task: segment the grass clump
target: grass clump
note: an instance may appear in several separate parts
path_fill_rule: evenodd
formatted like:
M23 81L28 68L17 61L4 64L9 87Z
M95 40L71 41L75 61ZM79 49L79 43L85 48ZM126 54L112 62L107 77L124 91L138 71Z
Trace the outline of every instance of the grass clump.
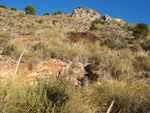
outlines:
M92 99L92 103L96 105L97 106L99 106L97 110L97 112L106 111L110 105L113 100L115 101L115 102L111 110L112 113L142 113L146 112L150 110L150 99L148 95L149 95L149 85L146 84L142 82L137 81L132 83L120 82L112 80L108 81L104 81L99 85L94 85L96 86L92 87L93 91L89 96L91 96L90 98Z
M78 111L79 107L77 104L78 103L80 98L78 96L79 92L78 88L76 88L69 83L71 82L67 81L63 80L64 81L54 79L50 78L52 79L45 79L41 80L39 79L32 84L34 85L30 85L30 83L23 84L16 82L15 83L13 87L11 89L11 81L4 85L0 84L1 91L0 94L0 100L1 98L0 105L0 112L44 112L65 112ZM80 108L82 106L81 104ZM77 105L78 107L78 108L76 107Z
M140 44L142 48L146 51L150 51L150 40L147 40L145 41Z

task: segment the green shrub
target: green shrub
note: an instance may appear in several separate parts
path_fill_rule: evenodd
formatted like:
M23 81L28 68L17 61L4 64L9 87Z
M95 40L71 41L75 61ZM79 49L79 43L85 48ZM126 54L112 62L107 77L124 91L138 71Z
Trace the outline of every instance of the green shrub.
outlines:
M36 9L31 5L27 5L29 6L25 7L25 11L27 15L28 14L35 15Z
M12 6L11 10L16 11L17 11L17 9L13 7Z
M80 6L77 8L81 9L83 7Z
M95 24L92 23L90 29L91 30L97 30L98 29L95 25Z
M50 14L47 12L43 15L46 16Z
M53 15L61 15L62 13L63 12L59 10L58 12L53 13Z
M6 8L6 6L4 5L0 5L0 8Z
M41 24L43 23L43 20L41 19L37 22Z
M103 14L102 18L105 22L106 19L106 16L104 15Z
M106 45L110 48L112 49L116 48L116 44L114 39L109 38L107 39L103 42L102 41L102 46Z
M120 49L118 50L123 49L128 47L128 41L126 40L122 37L115 35L113 35L111 36L105 40L100 44L103 46L107 46L112 49Z
M98 20L95 20L91 23L96 24L100 24L98 23L103 24L106 22Z
M146 38L147 35L148 37L149 33L149 29L147 24L143 23L138 23L135 28L134 31L133 35L135 38L136 39L142 39Z

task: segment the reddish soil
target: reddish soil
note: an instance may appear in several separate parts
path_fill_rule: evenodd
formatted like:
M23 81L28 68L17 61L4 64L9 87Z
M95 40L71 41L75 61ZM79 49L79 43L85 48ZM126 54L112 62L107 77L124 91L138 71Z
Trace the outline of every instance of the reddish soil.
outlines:
M92 43L99 41L100 41L100 38L90 33L86 32L87 33L82 32L81 33L77 33L70 36L69 38L70 38L72 42L76 42L81 39L86 39L90 41Z

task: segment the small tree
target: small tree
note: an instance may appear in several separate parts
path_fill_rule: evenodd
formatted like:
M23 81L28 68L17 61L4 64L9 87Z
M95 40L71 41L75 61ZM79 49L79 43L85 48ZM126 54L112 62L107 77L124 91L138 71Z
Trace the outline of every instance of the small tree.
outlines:
M50 14L48 13L47 11L44 15L45 16Z
M147 35L148 37L149 33L149 29L147 24L145 23L138 23L135 28L133 33L133 37L134 35L135 39L139 39L146 38Z
M62 14L62 11L58 10L60 11L53 13L53 15L58 15Z
M82 7L80 6L77 8L82 9Z
M17 9L13 7L12 6L11 10L17 11Z
M61 12L59 9L58 14L62 14L62 10Z
M4 5L0 5L0 8L6 8L6 6Z
M28 14L35 15L36 10L35 9L32 5L27 5L29 6L25 7L25 11L27 15Z

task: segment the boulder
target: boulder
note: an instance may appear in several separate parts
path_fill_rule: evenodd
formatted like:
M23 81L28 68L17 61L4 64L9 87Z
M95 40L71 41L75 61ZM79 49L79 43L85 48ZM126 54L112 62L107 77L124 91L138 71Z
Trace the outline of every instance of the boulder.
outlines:
M85 66L85 71L88 73L84 76L87 76L91 81L95 81L98 80L99 76L98 71L99 68L98 65L94 64L89 64Z
M65 70L64 74L68 80L69 78L71 80L75 83L72 84L78 85L81 84L82 78L83 80L85 73L86 75L86 71L84 69L83 63L82 65L80 62L74 62Z

